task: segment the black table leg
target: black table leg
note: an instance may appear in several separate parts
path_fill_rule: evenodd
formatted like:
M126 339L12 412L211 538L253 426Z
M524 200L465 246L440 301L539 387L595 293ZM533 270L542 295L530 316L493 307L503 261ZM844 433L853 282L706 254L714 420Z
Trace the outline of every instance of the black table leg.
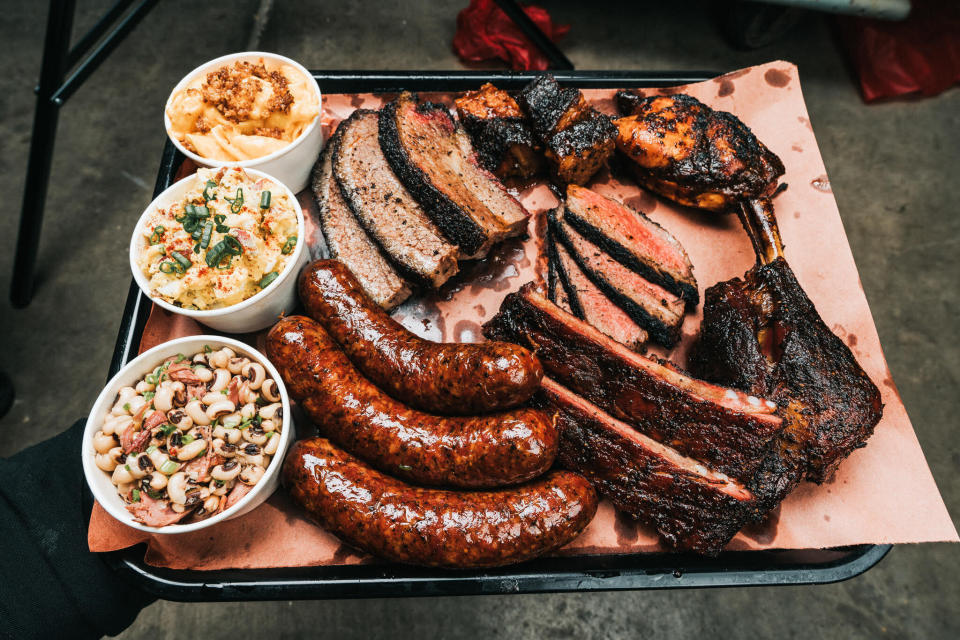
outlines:
M24 307L30 303L34 287L34 270L38 249L59 113L59 107L50 100L58 88L64 73L75 9L75 0L51 0L49 11L40 79L37 91L37 98L25 184L19 231L11 287L11 302L16 307Z

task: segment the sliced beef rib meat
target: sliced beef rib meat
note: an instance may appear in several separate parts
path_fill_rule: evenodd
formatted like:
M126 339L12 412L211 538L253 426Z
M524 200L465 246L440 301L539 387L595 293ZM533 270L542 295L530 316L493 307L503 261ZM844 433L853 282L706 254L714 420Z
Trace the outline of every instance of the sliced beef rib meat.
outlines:
M325 148L313 172L312 179L312 189L318 202L320 226L331 257L342 261L357 278L365 292L380 306L389 310L403 302L412 292L411 286L396 270L377 244L372 241L355 217L344 199L333 171L333 150L337 145L345 126L342 122Z
M539 153L531 131L516 101L505 91L487 82L477 91L470 91L455 101L458 117L472 139L482 166L501 178L513 177L528 178L536 174L542 164L542 157Z
M456 124L445 106L432 103L418 103L413 94L404 93L382 108L379 130L380 145L393 170L448 238L459 246L463 258L483 257L493 245L507 238L524 234L529 214L494 175L480 166L467 133Z
M528 285L507 296L497 314L484 327L484 334L491 339L512 341L534 350L548 375L648 436L741 481L751 479L770 448L772 439L782 430L782 419L773 413L778 407L773 403L745 393L692 378L671 365L655 361L633 352L586 323L563 311Z
M565 212L562 206L548 215L548 219L557 240L568 249L573 258L594 284L627 313L635 322L648 331L651 339L667 347L674 346L678 342L686 304L682 299L659 286L652 283L615 260L573 227L565 219Z
M755 499L751 492L734 479L715 471L640 433L546 376L541 389L533 398L534 405L556 416L560 437L559 466L582 474L590 480L601 495L611 500L615 507L642 522L653 525L666 542L677 549L711 555L716 555L748 521L754 508Z
M334 146L333 169L342 194L356 218L405 276L427 286L438 287L458 271L458 248L448 241L393 172L382 151L378 139L378 112L358 109L342 125L341 136Z
M588 189L575 185L569 185L567 189L565 218L568 223L612 257L650 281L681 297L692 306L699 303L698 285L693 274L693 267L685 250L672 234L642 213Z

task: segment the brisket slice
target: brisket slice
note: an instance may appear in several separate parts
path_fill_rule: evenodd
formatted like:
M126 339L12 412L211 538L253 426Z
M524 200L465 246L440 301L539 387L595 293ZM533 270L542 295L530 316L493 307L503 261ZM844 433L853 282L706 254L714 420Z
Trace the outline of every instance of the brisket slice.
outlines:
M594 111L588 106L582 93L577 88L561 88L551 74L544 74L534 79L519 92L517 101L530 119L534 132L543 140L547 140L554 134L583 119Z
M625 267L608 255L569 224L565 219L566 215L562 207L548 214L548 219L557 240L568 249L576 262L594 284L629 315L637 324L646 329L653 340L667 347L673 347L679 339L685 308L684 301L665 289L650 282L635 272Z
M545 246L547 254L547 288L549 300L565 311L574 315L580 319L584 319L583 311L570 297L567 284L561 281L559 273L555 251L556 244L553 240L551 232L548 225L545 234Z
M745 276L715 285L706 291L701 335L690 356L691 368L705 378L756 394L768 396L781 405L785 428L752 485L759 499L772 506L784 498L803 477L818 483L827 480L850 452L864 446L881 417L883 408L879 391L860 366L847 345L826 326L783 257L754 267Z
M557 460L558 465L586 476L603 496L610 500L616 508L645 523L653 525L664 540L676 549L714 555L720 551L750 518L755 502L753 495L741 484L643 435L549 378L543 377L541 388L533 399L534 406L554 414L560 434L560 448Z
M373 239L393 261L403 275L428 286L438 287L458 271L457 247L447 241L392 171L381 150L378 140L378 112L358 109L341 126L341 134L334 145L333 158L333 169L343 197L358 221Z
M691 262L684 248L667 230L648 218L641 212L634 211L623 204L582 187L570 185L567 190L565 220L578 231L612 257L650 281L679 296L694 307L699 301L699 293Z
M341 136L344 127L343 122L326 146L313 172L312 189L319 205L319 222L331 257L342 261L357 278L366 293L380 306L389 310L403 302L411 293L411 287L399 274L379 247L370 238L357 221L343 197L333 172L333 150Z
M418 103L412 94L404 93L382 108L379 131L380 146L394 171L448 238L459 246L463 258L483 257L491 246L507 238L523 234L526 230L528 213L495 176L480 166L466 132L457 126L445 106L431 103Z
M534 350L548 375L646 435L739 480L750 480L770 448L772 438L781 431L782 420L775 414L776 405L756 397L689 377L675 367L665 365L635 353L559 308L534 290L528 283L517 292L507 296L497 314L484 327L484 334L491 339L512 341Z
M551 262L555 262L558 278L570 301L571 308L581 310L574 315L600 330L604 334L625 345L632 350L637 351L644 345L648 337L647 332L639 326L620 308L595 286L577 264L565 247L557 243L551 243L553 253Z
M454 101L460 121L473 140L481 166L501 178L513 177L528 178L536 174L542 164L542 156L538 153L532 132L526 122L515 100L505 91L487 82L477 91L470 91Z

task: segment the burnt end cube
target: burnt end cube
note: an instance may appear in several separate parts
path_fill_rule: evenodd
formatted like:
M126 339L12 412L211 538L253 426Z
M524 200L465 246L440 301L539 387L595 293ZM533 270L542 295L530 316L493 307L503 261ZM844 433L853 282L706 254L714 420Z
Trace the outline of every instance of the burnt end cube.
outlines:
M535 79L520 91L517 100L531 121L534 132L544 140L549 139L552 135L589 116L591 109L587 105L583 95L577 88L561 88L552 75L546 74Z
M501 178L513 177L528 178L537 173L542 164L539 149L517 103L507 92L487 83L480 90L469 92L456 101L458 115L465 129L471 136L480 164L486 169Z
M584 184L601 168L605 165L615 150L616 128L606 115L592 110L588 118L577 122L551 136L547 142L546 156L555 175L565 183Z
M525 123L518 119L495 119L482 122L472 135L481 165L499 177L504 178L510 177L529 178L539 171L543 163L532 135Z

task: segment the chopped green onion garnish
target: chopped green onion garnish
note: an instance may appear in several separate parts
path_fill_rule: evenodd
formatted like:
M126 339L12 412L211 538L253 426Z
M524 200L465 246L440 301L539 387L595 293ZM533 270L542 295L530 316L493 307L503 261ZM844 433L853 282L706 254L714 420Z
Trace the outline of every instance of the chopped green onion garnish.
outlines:
M260 209L269 209L271 200L271 191L265 191L261 193L260 204Z
M144 451L148 454L151 454L157 450L157 446L155 445L151 445Z
M149 238L150 245L154 245L159 243L165 230L165 227L161 225L157 225L153 230Z
M203 249L207 248L209 244L214 225L213 221L208 221L203 225L202 233L200 238L199 247Z
M217 183L211 179L206 182L205 188L203 192L203 197L205 201L215 200L217 195L209 190L217 187Z
M145 392L144 391L143 397L148 401L152 400L155 395L155 392L149 391Z
M298 238L296 235L293 235L288 237L281 249L281 253L286 255L291 253L295 248L297 244Z
M195 440L194 436L187 434L182 437L182 445L186 445L194 441Z
M168 436L176 430L176 426L170 423L165 423L161 428L162 433L166 436Z
M211 346L205 344L203 347L203 351L205 354L210 353L214 350L210 347Z
M167 261L162 261L159 266L159 270L163 273L168 274L172 274L176 272L176 266L174 263Z
M125 468L128 472L132 472L131 468L130 468L129 464L125 464L124 466Z
M275 280L276 280L279 275L275 270L264 275L261 279L259 283L260 288L265 288Z
M218 214L214 216L215 229L219 233L226 233L229 231L230 227L224 224L223 224L226 218L226 216L222 214Z
M136 489L132 489L132 502L140 502L140 491Z
M175 259L180 266L182 267L182 271L178 272L182 273L188 269L192 266L192 262L187 258L180 253L176 251L171 251L171 257Z
M403 471L411 471L412 467L408 465L401 464L397 466L399 467L399 469Z
M238 187L236 197L232 199L228 198L224 199L231 203L230 209L232 213L239 213L242 209L244 202L244 198L242 188Z
M127 403L126 403L121 407L127 412L129 412L131 407L130 406L129 402Z
M187 204L185 207L185 211L188 217L199 218L207 218L210 214L209 209L204 205Z
M221 242L224 244L224 251L232 255L242 255L242 245L236 237L232 235L226 235Z
M179 465L172 461L168 460L162 464L159 470L166 475L170 475L174 473L179 469Z
M179 363L187 359L187 358L184 354L180 353L178 353L176 358L174 362Z
M148 384L155 385L156 385L158 381L158 375L155 373L150 373L152 374L148 374L145 378L145 380Z
M162 492L160 491L148 490L147 495L153 499L158 500L162 498Z

